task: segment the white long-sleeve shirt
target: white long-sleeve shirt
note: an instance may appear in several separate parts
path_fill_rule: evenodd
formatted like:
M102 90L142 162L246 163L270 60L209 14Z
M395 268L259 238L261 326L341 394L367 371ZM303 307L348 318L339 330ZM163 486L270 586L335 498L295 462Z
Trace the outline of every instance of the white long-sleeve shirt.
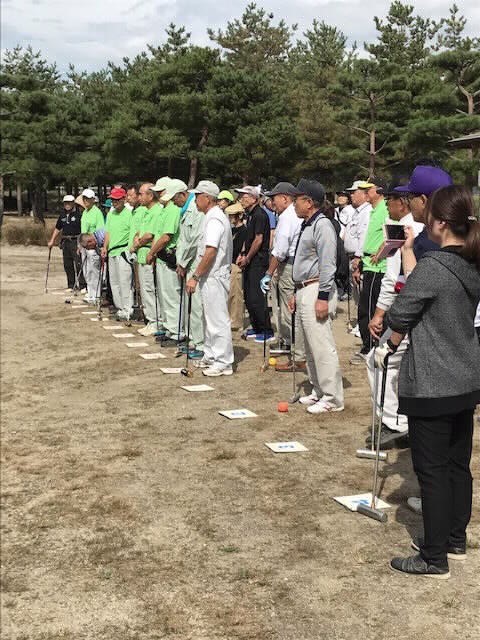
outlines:
M376 306L384 311L388 311L392 305L395 299L395 286L399 279L401 271L401 251L397 250L393 256L387 257L386 264L386 271L383 277L380 291ZM398 222L404 226L408 226L413 228L415 237L423 230L424 226L422 223L415 222L411 213L409 213Z
M357 257L362 257L363 253L363 247L372 209L371 203L364 203L357 208L353 208L351 215L344 230L344 246L347 254L353 254Z
M293 203L292 203L279 215L273 243L272 255L280 262L283 262L294 256L297 242L300 231L302 220L297 215Z

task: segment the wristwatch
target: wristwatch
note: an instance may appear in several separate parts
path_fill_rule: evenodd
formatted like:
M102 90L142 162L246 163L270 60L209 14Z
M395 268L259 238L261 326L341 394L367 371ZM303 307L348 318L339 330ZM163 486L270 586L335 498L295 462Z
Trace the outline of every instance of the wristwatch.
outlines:
M199 282L200 279L198 275L194 273L192 276L192 280L193 279L197 282Z

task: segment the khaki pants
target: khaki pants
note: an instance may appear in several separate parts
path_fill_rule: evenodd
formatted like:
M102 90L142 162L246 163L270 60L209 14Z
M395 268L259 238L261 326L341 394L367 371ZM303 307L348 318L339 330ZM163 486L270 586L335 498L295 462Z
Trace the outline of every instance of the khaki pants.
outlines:
M278 288L279 324L277 331L280 338L284 340L286 344L291 345L292 315L288 306L288 302L293 296L295 292L292 275L293 265L286 263L281 263L277 268ZM301 361L305 361L305 349L303 332L297 317L295 331L295 357L297 362Z
M156 264L157 272L158 297L160 302L160 314L162 319L163 327L169 337L174 339L178 339L178 325L180 302L180 280L176 272L168 267L162 260L158 259Z
M242 279L243 281L242 270L236 264L232 264L231 271L230 290L228 300L228 309L231 321L232 330L240 330L244 328L245 305L244 301L243 286Z
M143 312L148 324L156 324L156 314L155 293L153 273L153 269L152 265L144 264L138 264L138 276L140 287L140 291L143 308Z
M326 320L318 321L315 312L315 305L318 293L318 285L314 283L298 290L296 294L296 313L304 335L308 375L313 387L319 398L337 407L343 407L344 402L342 378L337 351L332 331L332 319L336 313L337 299L337 292L335 284L331 292L329 302L329 314Z
M126 318L130 318L133 311L133 267L121 256L108 257L108 264L110 280L110 284L114 305Z

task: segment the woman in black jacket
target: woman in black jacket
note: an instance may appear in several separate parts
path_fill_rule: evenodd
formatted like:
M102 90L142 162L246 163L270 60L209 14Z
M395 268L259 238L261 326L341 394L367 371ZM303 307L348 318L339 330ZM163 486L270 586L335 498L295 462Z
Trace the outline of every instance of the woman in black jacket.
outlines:
M466 559L466 528L471 517L472 495L472 478L469 467L472 449L473 415L476 404L480 402L480 347L474 327L475 312L480 299L480 224L475 220L472 197L466 187L450 186L437 190L429 200L427 224L430 237L440 245L440 250L426 253L412 272L388 315L388 323L393 332L386 344L376 350L376 366L388 366L388 356L396 351L405 334L409 334L410 346L402 361L399 379L399 412L408 416L412 461L421 488L424 536L412 540L412 546L419 554L403 558L393 558L390 564L392 569L406 573L445 579L449 577L448 559Z

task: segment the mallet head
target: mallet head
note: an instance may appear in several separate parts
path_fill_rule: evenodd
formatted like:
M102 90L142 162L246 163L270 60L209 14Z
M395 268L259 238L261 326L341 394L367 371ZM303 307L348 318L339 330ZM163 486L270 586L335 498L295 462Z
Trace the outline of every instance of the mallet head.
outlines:
M182 375L189 378L193 377L193 372L191 369L187 368L183 368L181 371L181 375Z

